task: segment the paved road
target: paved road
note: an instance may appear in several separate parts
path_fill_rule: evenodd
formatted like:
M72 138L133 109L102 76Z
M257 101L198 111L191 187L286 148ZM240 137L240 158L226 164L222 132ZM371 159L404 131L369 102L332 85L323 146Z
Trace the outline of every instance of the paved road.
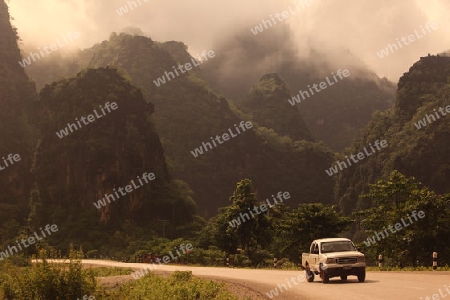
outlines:
M337 278L332 278L329 284L322 284L317 276L313 283L299 282L298 277L303 275L303 271L264 270L221 268L197 267L166 265L157 265L156 272L172 272L176 270L184 271L189 270L196 276L221 279L225 281L238 283L257 291L265 295L273 289L278 288L278 296L272 294L273 299L281 300L302 299L326 300L333 299L357 300L364 299L402 300L421 299L425 300L428 295L431 300L434 294L438 295L432 300L440 300L450 294L450 272L367 272L365 283L358 283L356 276L349 276L348 282L344 283ZM111 261L89 260L83 260L83 264L93 264L114 267L127 267L138 269L151 266L147 264L125 263ZM279 289L279 285L283 288L283 293ZM281 284L286 285L286 290ZM292 277L297 278L292 281Z

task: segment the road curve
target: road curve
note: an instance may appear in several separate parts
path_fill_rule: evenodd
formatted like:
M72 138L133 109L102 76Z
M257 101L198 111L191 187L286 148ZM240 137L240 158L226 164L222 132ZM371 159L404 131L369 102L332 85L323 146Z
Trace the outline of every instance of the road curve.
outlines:
M450 290L450 272L367 272L365 283L359 283L354 275L349 277L347 282L341 282L339 278L331 278L329 284L322 284L317 276L312 284L305 281L299 283L304 271L265 270L225 268L180 266L170 265L156 265L156 272L191 271L195 276L219 279L240 284L257 291L268 297L266 293L278 288L278 296L272 294L272 299L282 300L286 299L290 300L307 299L321 300L338 299L352 300L369 299L399 300L424 299L428 296L432 298L433 294L437 294L439 300L450 294L446 289ZM151 264L137 263L127 263L99 260L83 260L83 264L92 264L110 267L120 267L137 269L150 268ZM279 286L283 288L283 292L279 291ZM286 291L282 284L286 286Z

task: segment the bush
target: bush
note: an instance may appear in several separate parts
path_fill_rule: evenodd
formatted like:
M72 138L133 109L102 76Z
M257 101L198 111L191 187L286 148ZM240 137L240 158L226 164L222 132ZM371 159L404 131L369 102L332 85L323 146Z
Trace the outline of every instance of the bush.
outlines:
M4 291L4 299L10 299L27 300L31 299L44 300L52 300L73 299L82 298L83 295L89 295L94 293L96 288L96 280L90 270L82 270L81 262L79 259L81 253L72 249L71 248L69 257L70 259L69 263L58 264L48 262L47 258L48 254L43 250L39 250L39 258L41 261L34 264L28 268L19 268L11 265L7 266L6 271L1 283Z
M190 254L182 257L180 262L188 262L194 264L200 264L206 266L226 266L226 253L220 250L214 246L210 246L207 250L199 248L195 248Z
M115 295L111 295L110 299L139 299L158 300L165 299L169 300L174 299L178 299L193 300L197 299L206 300L237 300L238 298L229 292L226 288L224 284L217 283L211 280L204 280L192 277L192 273L177 271L168 279L158 276L151 272L147 275L136 281L122 286L120 291Z
M292 262L287 259L282 259L281 264L279 265L282 269L287 270L294 270L298 269L298 268L295 263Z
M99 256L99 251L97 250L89 250L88 252L87 250L86 257L87 258L98 258Z
M192 279L192 271L175 271L173 275L171 277L173 281L183 282L187 282Z
M266 260L271 258L271 255L269 251L265 250L257 249L253 254L251 258L253 266L262 268L270 266L270 264L268 265L266 264Z

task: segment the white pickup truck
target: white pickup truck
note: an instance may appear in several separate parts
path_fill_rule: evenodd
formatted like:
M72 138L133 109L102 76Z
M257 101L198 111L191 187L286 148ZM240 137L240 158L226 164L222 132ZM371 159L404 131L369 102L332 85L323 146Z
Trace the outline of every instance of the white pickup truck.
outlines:
M351 240L344 238L327 238L313 241L310 247L310 253L302 253L302 266L305 270L308 282L314 281L314 275L319 275L323 283L328 283L330 278L340 276L341 280L346 281L348 276L351 275L357 276L359 282L364 282L366 273L365 255L359 252Z

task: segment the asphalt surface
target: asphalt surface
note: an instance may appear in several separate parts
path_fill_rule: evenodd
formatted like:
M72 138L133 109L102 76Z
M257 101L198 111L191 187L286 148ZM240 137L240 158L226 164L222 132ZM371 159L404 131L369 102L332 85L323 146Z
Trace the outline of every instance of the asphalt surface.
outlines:
M272 299L311 299L317 300L326 299L343 299L348 300L359 299L407 299L440 300L450 295L450 272L367 272L365 283L358 283L356 276L349 276L347 282L342 282L338 277L330 279L330 283L323 285L317 275L314 282L310 283L303 281L304 271L265 270L209 267L198 267L167 265L161 265L157 264L150 268L151 264L135 263L127 263L99 260L83 260L83 264L93 264L102 266L131 268L136 269L149 268L159 273L191 270L194 276L216 279L236 283L259 292L267 297L267 299L271 299L267 294L277 288L278 295L271 293ZM281 286L283 292L279 291Z

